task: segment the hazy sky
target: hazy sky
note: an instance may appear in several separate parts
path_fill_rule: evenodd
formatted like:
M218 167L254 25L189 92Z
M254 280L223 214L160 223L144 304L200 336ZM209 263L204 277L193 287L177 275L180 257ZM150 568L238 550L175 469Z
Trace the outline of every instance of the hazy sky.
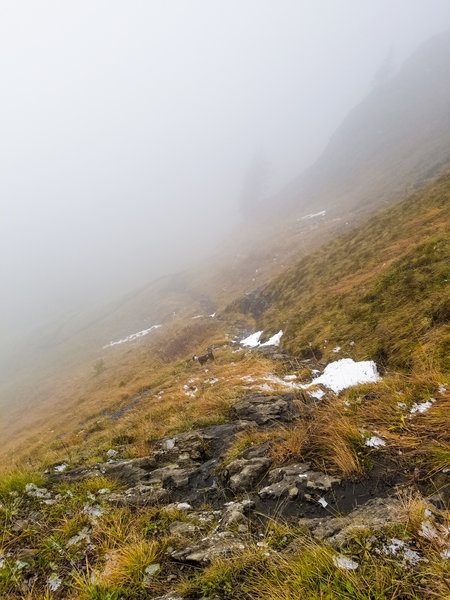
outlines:
M271 167L271 188L276 191L316 158L343 117L370 89L375 73L392 47L398 65L425 39L450 27L450 0L53 0L0 0L0 95L1 309L3 331L25 328L64 310L99 302L149 281L154 275L186 265L193 255L225 234L238 218L237 203L244 174L256 150L263 149Z

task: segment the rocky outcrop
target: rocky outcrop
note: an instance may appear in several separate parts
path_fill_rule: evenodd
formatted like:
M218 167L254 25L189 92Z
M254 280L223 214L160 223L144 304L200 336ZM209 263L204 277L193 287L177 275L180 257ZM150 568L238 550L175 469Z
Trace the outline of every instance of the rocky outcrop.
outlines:
M229 462L225 462L226 453L238 433L249 428L270 431L277 425L288 424L299 417L298 399L294 393L271 395L250 392L232 408L232 422L157 439L152 442L153 450L148 456L126 460L113 458L93 466L59 472L52 472L49 476L52 482L76 481L95 476L105 476L115 480L126 489L106 494L105 501L110 504L135 508L150 506L164 506L166 511L172 508L186 510L191 519L175 521L170 527L170 532L174 537L191 540L199 536L207 522L212 528L217 523L213 537L194 542L182 549L174 550L173 560L190 563L205 563L213 556L224 556L240 545L234 535L247 535L250 529L249 522L273 515L289 518L300 518L316 537L330 539L336 545L359 520L367 522L366 509L358 509L342 519L329 516L341 512L348 512L359 502L367 502L383 490L377 481L373 491L367 483L343 482L338 478L317 470L308 461L279 466L274 465L270 449L274 439L245 449ZM378 498L372 506L369 502L370 514L369 524L387 523L389 514L396 515L392 507Z
M377 498L368 502L364 505L355 509L346 516L338 517L329 517L318 519L300 519L299 524L305 526L313 535L316 539L325 540L333 546L338 547L343 546L357 530L363 528L377 531L399 522L404 508L400 499L389 497L387 498Z
M274 422L290 422L300 414L294 401L296 397L295 394L272 395L254 394L250 394L233 406L233 411L236 418L249 422L252 422L259 426L268 425Z

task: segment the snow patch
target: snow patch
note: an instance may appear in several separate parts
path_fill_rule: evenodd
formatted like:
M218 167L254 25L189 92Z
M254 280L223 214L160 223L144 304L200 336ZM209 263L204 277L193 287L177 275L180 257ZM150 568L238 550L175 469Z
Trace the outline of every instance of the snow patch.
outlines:
M262 334L264 334L262 330L252 334L240 342L243 346L250 347L257 347L259 344L259 340Z
M103 345L103 349L111 347L120 344L128 342L133 341L149 334L153 330L161 327L163 325L154 325L149 328L132 334L126 337L116 341L112 341L104 346Z
M301 216L301 220L305 220L314 218L327 215L326 214L326 210L325 210L318 212L309 214L302 217Z
M270 346L279 346L281 338L283 334L283 330L280 330L277 334L273 335L269 340L264 343L260 344L261 347Z
M374 361L366 361L356 362L349 358L346 358L330 363L325 368L323 374L313 380L310 384L302 386L305 389L319 383L337 393L352 386L365 383L374 383L380 381L381 378L378 372Z
M65 463L61 463L63 464L57 465L54 467L54 471L56 472L64 472L68 467L69 466Z
M338 353L341 349L341 347L340 346L336 346L333 350L334 353Z
M426 401L422 403L414 403L411 408L410 413L411 414L413 414L417 412L422 413L427 411L433 405L431 404L435 402L435 398L430 398L429 401Z
M262 330L252 334L245 339L241 340L240 344L246 347L254 348L256 347L279 346L283 331L281 330L264 343L260 343L260 339L263 333Z
M370 438L366 440L365 445L368 447L375 448L382 447L386 445L385 441L380 438L376 436L371 436Z
M325 394L324 390L318 389L310 392L308 392L308 394L309 396L314 398L320 401Z
M327 508L325 507L328 506L328 502L322 497L317 501L323 508Z

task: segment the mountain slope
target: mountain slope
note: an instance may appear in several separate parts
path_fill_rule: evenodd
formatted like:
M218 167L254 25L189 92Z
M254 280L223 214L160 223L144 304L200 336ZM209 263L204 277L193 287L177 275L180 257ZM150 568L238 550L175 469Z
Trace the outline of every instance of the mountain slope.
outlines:
M450 162L450 81L448 74L450 67L450 32L446 32L426 42L411 56L391 79L375 87L362 102L351 111L332 137L327 148L314 165L289 186L284 192L272 200L278 212L283 207L289 213L301 214L305 211L314 212L310 207L336 209L346 207L380 205L408 189L421 185L437 175Z
M448 368L449 339L449 261L450 173L394 206L379 213L358 228L332 241L281 274L270 283L230 307L228 311L241 310L254 318L258 327L275 332L282 328L285 332L283 346L296 354L309 354L312 350L328 359L332 358L334 347L341 346L361 358L372 358L391 368L412 369L417 363L427 368L433 363L438 370Z

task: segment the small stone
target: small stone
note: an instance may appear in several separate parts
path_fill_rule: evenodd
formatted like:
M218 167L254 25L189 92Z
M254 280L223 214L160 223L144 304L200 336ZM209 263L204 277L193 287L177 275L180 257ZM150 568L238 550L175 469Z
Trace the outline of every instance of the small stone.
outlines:
M335 555L332 559L334 565L338 568L346 570L354 570L358 568L359 564L356 562L345 556L341 555Z

